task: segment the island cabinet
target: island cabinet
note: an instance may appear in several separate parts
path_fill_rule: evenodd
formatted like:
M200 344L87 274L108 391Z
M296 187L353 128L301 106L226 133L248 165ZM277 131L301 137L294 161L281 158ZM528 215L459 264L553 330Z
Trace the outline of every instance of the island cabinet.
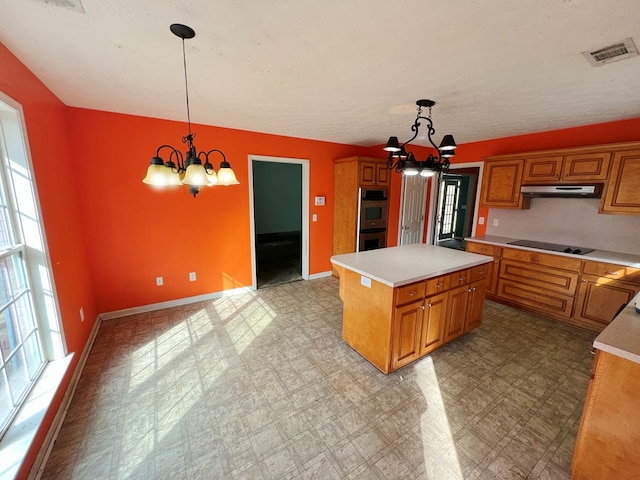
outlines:
M340 296L343 302L343 339L353 348L384 373L390 373L418 359L481 324L485 289L491 257L423 244L416 244L335 256L331 260L340 280Z
M481 325L486 283L488 270L484 264L470 269L465 269L449 274L395 289L396 303L393 318L391 362L391 372L423 356Z

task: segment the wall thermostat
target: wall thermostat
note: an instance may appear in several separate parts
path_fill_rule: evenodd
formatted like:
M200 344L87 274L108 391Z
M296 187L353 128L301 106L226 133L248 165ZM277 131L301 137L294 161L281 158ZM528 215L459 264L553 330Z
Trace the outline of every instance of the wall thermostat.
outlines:
M315 206L324 206L325 204L325 197L323 196L316 196L315 199Z

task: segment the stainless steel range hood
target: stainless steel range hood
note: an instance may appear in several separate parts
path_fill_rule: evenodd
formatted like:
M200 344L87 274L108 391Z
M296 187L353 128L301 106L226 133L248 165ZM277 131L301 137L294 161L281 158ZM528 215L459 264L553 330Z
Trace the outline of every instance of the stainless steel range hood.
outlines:
M602 184L598 184L594 185L562 185L528 186L521 186L521 193L526 197L548 197L571 198L577 197L586 198L597 198L601 197L602 189Z

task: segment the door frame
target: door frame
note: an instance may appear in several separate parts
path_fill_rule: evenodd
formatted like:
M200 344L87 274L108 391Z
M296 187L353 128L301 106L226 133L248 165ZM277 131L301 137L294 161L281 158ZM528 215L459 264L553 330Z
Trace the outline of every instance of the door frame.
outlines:
M434 239L436 234L435 229L436 228L435 215L440 209L440 193L441 175L438 175L433 178L431 193L429 201L428 223L426 244L435 244ZM480 202L480 198L484 166L484 162L479 162L453 163L450 165L449 172L453 174L452 170L468 168L479 168L476 190L476 196L473 217L471 236L475 236L476 232L476 227Z
M267 156L248 154L248 161L249 195L250 220L251 262L252 274L252 281L251 290L257 290L257 269L255 235L255 222L253 180L253 161L258 161L276 163L281 163L300 164L302 167L302 197L301 242L301 275L303 280L309 280L309 213L310 209L309 202L309 160L296 158Z

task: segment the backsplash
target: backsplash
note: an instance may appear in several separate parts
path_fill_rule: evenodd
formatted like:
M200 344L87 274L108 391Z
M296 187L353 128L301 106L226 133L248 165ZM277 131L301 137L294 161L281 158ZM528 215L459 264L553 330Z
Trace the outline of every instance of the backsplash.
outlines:
M486 234L570 245L624 253L640 255L640 216L598 214L599 199L559 198L531 198L530 210L489 209ZM494 227L494 220L498 220L498 225Z

